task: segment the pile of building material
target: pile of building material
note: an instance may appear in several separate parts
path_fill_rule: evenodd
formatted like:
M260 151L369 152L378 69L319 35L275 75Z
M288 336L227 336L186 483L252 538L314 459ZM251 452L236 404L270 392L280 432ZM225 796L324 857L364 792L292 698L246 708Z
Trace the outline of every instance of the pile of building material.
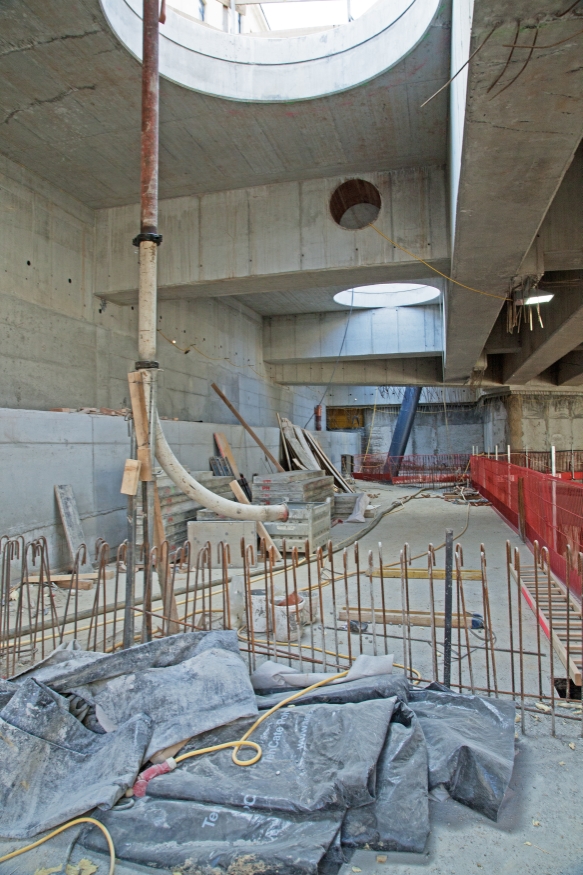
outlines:
M344 478L324 452L315 438L310 432L295 425L286 418L281 418L280 425L284 451L289 470L297 469L311 471L318 471L322 470L333 478L334 484L341 492L353 493L354 489Z
M267 505L293 502L294 503L318 503L334 497L334 482L333 477L325 475L324 471L290 471L264 475L255 475L252 484L252 499L254 503Z
M332 510L332 516L333 520L346 520L354 513L358 500L364 493L358 493L349 494L337 493L334 496ZM366 519L375 517L379 506L371 504L367 501L363 515Z
M287 521L268 522L264 523L265 528L278 549L283 549L285 541L285 552L290 552L295 546L300 552L304 552L308 540L310 552L314 552L317 548L326 544L330 536L331 522L331 500L321 503L288 503L289 515Z
M198 503L185 495L161 469L155 469L155 474L165 538L173 546L181 546L187 538L187 522L197 519L199 512L204 514L205 509ZM212 471L198 471L193 473L194 478L208 489L214 493L232 499L232 495L229 484L233 478L229 476L218 477L213 475ZM141 491L138 491L138 515L141 510ZM138 526L138 539L141 544L141 526Z
M107 654L61 649L36 666L0 683L0 860L14 851L15 841L24 841L89 813L108 831L112 852L134 872L134 864L226 875L236 872L318 875L337 872L355 848L423 853L430 829L428 793L438 786L456 800L495 821L510 781L514 763L515 703L460 695L445 689L422 689L393 674L393 657L360 655L345 677L297 672L297 667L265 661L251 676L240 654L237 632L194 630ZM104 872L108 849L103 833L93 826L56 845L62 856L51 871L67 871L82 857ZM316 678L335 683L300 692ZM293 707L271 714L269 709L281 708L295 690ZM44 850L46 863L55 844L50 836Z

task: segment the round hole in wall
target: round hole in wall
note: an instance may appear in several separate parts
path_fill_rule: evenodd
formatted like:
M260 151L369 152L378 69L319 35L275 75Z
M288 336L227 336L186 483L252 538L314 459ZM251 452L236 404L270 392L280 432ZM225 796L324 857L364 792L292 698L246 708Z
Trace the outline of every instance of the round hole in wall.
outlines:
M31 264L30 260L27 260L26 264L28 265L26 266L30 266Z
M375 221L379 214L381 206L381 197L377 188L370 182L360 179L351 179L343 183L335 189L330 200L330 212L335 222L342 227L351 230L362 229Z
M68 281L69 284L73 283L72 282L71 278L69 278Z

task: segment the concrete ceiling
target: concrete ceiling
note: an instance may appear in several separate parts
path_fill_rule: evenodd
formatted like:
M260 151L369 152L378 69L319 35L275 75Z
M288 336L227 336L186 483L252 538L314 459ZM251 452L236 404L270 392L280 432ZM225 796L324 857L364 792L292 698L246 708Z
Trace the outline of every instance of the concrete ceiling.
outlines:
M583 135L581 96L583 92L583 53L582 18L577 9L562 15L571 5L565 0L475 0L471 50L476 50L491 32L488 40L469 65L462 158L452 259L452 276L464 284L504 297L508 292L512 278L521 274L521 265L546 214ZM468 380L504 303L500 298L483 296L452 285L448 298L445 375L447 380ZM537 33L537 48L528 59L529 51L518 48L508 60L515 40L518 45L530 45ZM511 368L505 368L505 379L511 378Z
M320 99L286 104L250 104L209 97L161 80L160 196L164 198L231 189L277 181L308 179L336 174L446 163L447 97L445 91L419 114L418 107L449 76L450 3L445 1L427 35L405 60L375 80L350 91ZM104 18L98 0L3 0L0 10L0 151L95 209L137 202L139 191L140 65L115 38Z

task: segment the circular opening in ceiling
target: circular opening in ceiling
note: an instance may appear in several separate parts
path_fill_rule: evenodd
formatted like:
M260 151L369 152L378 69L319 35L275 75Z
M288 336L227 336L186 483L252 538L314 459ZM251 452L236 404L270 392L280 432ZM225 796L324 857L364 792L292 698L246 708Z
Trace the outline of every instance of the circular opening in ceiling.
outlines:
M338 186L331 196L330 203L330 212L335 222L343 228L352 230L361 229L375 221L379 214L381 206L381 197L377 188L370 182L360 179L351 179Z
M401 307L424 304L437 301L441 293L438 288L423 284L389 283L358 287L337 293L334 297L335 302L349 307L362 308Z

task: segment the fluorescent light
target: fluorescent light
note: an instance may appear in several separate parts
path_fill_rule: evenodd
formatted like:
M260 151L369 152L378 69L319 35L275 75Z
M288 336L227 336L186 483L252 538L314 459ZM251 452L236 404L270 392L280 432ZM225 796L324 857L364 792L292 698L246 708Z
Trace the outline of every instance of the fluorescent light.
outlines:
M524 305L536 305L549 302L554 298L554 294L542 294L540 295L536 295L530 296L524 300Z

